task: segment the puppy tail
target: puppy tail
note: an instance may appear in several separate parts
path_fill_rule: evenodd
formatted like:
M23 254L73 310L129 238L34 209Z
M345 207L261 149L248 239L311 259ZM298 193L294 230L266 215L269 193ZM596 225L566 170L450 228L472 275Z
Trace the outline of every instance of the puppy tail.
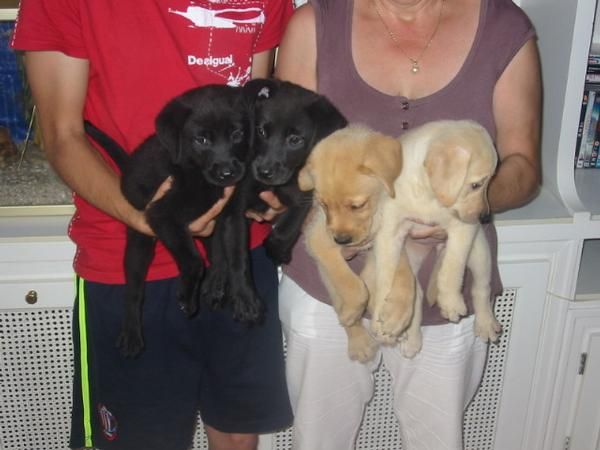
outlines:
M89 121L85 119L84 124L84 130L95 142L101 146L122 171L125 167L129 159L129 156L121 146L109 136Z

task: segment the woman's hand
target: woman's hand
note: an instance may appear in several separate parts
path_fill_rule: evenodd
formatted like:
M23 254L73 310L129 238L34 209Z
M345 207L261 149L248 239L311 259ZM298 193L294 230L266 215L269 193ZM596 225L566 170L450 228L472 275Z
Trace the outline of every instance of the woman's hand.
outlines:
M441 243L438 241L445 241L447 238L447 233L445 229L441 227L436 224L426 224L422 222L415 222L415 226L412 226L409 232L409 237L419 243L424 244L431 242L432 243Z
M258 222L271 221L276 217L287 209L280 201L274 193L270 191L264 191L259 194L259 196L269 207L266 212L261 213L257 211L253 210L248 210L245 216Z

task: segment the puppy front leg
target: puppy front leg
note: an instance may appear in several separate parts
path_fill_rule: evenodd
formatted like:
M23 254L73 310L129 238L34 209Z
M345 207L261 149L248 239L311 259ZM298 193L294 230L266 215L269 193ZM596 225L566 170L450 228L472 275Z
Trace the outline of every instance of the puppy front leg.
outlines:
M254 323L260 320L264 310L264 306L256 291L251 269L250 256L248 248L249 230L249 223L244 214L247 202L247 196L250 191L249 182L252 178L246 178L238 188L217 219L215 229L210 239L209 254L210 265L202 284L202 298L212 303L213 307L228 305L232 308L233 317L237 320L247 323Z
M502 327L496 320L492 309L490 287L492 266L490 249L484 234L483 229L479 226L468 261L468 265L473 278L472 291L473 304L475 315L475 325L474 323L475 334L485 342L489 341L496 342Z
M414 357L422 348L422 334L421 327L422 323L424 295L421 287L415 277L415 294L414 313L409 326L406 330L400 337L400 351L403 356L410 359ZM409 239L405 241L405 249L414 275L417 274L430 250L428 246L424 246Z
M289 263L294 245L297 241L306 218L312 207L312 192L302 192L297 200L298 204L291 206L278 217L275 225L265 242L265 248L270 258L277 264L284 264Z
M255 289L249 250L249 221L243 215L244 208L238 213L228 218L228 225L226 233L227 238L224 243L224 249L227 253L229 292L233 309L233 317L237 320L250 324L259 322L263 317L264 305Z
M327 231L323 212L318 207L305 231L307 249L316 261L323 281L327 289L340 322L344 326L349 326L357 322L363 315L369 298L369 293L362 279L353 272L342 255L341 249L333 240Z
M423 310L423 292L418 283L415 283L415 291L414 312L410 324L404 333L400 337L400 351L403 357L411 359L422 349L422 334L421 329Z
M364 363L372 359L376 354L378 347L378 343L369 333L360 320L354 324L343 328L346 332L348 340L348 356L352 359Z
M375 289L376 295L373 307L373 316L371 324L371 329L379 341L388 344L395 344L402 332L406 330L413 318L415 311L415 303L416 281L404 247L399 248L392 245L397 250L397 256L386 264L382 261L376 266L378 282ZM389 271L393 270L391 284L385 284L385 278L379 275L383 265L389 266ZM380 253L375 255L376 259L381 257Z
M409 223L405 221L388 220L384 222L375 239L373 249L375 264L375 286L373 303L372 307L373 311L371 323L371 329L376 339L387 344L395 343L400 334L408 325L413 314L414 304L415 281L404 246L405 241L409 228ZM381 214L398 217L398 212L388 209Z
M478 227L478 225L466 224L462 222L459 224L453 224L447 228L448 237L437 274L437 287L438 291L437 302L442 316L453 322L458 322L461 316L466 315L467 310L462 293L462 289L464 274L468 259Z
M158 238L171 253L177 265L180 272L181 288L178 296L178 300L184 312L191 317L198 311L201 281L204 277L205 269L204 263L196 247L193 239L188 229L187 223L181 223L170 220L163 220L168 217L158 215L156 217L153 212L157 207L153 207L146 212L148 222Z
M227 293L227 277L225 269L228 263L224 250L224 239L221 231L224 227L221 223L221 215L216 220L215 229L211 236L202 239L206 249L208 258L210 265L207 269L201 284L201 302L212 310L224 306Z
M400 337L399 342L401 354L405 357L410 358L414 357L420 350L422 345L421 325L422 319L422 292L414 277L405 278L407 274L404 263L401 263L392 284L392 292L397 292L409 288L412 283L415 290L415 296L414 309L411 304L406 308L398 307L395 312L409 314L413 310L410 324L404 333L400 333ZM375 263L374 252L369 252L369 256L366 264L361 276L365 281L370 292L375 292ZM411 268L412 273L416 273L421 264L421 260L417 261L411 255L408 251L410 247L406 245L407 254ZM398 320L391 319L390 324L402 327L407 317L403 316ZM400 295L400 304L408 301L410 297L410 292L405 296ZM373 301L369 301L367 309L373 317ZM392 329L394 335L398 332L397 329Z

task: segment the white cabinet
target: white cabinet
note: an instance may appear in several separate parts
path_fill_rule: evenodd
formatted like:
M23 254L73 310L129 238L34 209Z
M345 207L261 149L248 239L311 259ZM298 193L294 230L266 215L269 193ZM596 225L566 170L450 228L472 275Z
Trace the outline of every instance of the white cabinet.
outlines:
M571 450L598 450L600 443L600 409L598 405L600 397L600 341L600 300L571 304L566 315L563 344L560 350L560 366L564 369L557 374L552 413L549 418L547 439L543 448L550 450L561 450L567 448Z
M573 164L577 131L589 49L594 34L598 35L599 30L594 30L594 20L598 6L596 0L521 0L520 4L533 21L538 33L544 84L544 121L542 151L544 182L544 195L532 205L530 210L536 218L546 217L558 223L550 234L562 235L560 226L567 224L563 231L570 229L574 252L579 253L579 257L567 260L557 266L564 270L563 282L549 290L549 302L546 309L537 358L537 368L529 406L533 419L522 448L546 450L593 450L599 447L600 424L598 372L600 363L600 224L600 171L592 169L574 169ZM585 372L578 373L583 354L587 355ZM561 205L553 212L552 202L546 199L558 199ZM564 221L560 220L565 209L567 213ZM521 212L515 211L517 218Z
M596 450L600 449L600 410L598 403L600 396L600 386L598 382L600 378L600 317L591 318L587 316L582 320L590 323L578 323L577 337L569 353L577 365L577 379L576 388L571 397L574 411L568 423L573 426L568 428L569 448L577 449ZM589 312L597 315L598 307ZM572 365L568 366L573 369Z
M71 307L74 294L73 275L71 265L74 247L64 236L46 237L7 237L6 234L41 232L30 219L23 218L12 221L0 220L0 267L0 441L0 450L65 450L69 427L72 354L70 342ZM496 313L505 331L499 343L490 348L487 368L481 388L467 412L465 419L466 450L510 450L543 448L520 446L530 431L532 421L531 392L535 390L538 367L537 353L541 345L546 311L550 303L547 292L554 289L562 290L570 284L562 279L567 272L562 265L570 265L579 258L578 243L560 238L550 242L538 238L546 232L530 225L501 227L500 237L503 242L499 256L505 291L496 303ZM381 369L376 374L378 392L368 408L359 439L359 450L397 450L401 448L399 431L391 409L391 385L388 373ZM260 450L289 450L291 432L287 430L276 434L263 436L260 443ZM195 449L207 449L203 432L196 434ZM28 303L28 293L33 290L37 293L37 303Z
M2 294L2 308L18 310L32 308L45 308L72 305L75 279L73 274L72 263L74 252L74 246L66 237L60 238L53 238L49 237L36 239L26 238L13 239L4 241L0 239L0 290Z
M74 246L62 233L63 237L24 237L12 238L0 237L0 450L66 449L69 432L73 363L70 335L71 312L74 296L74 277L72 267ZM0 236L9 229L8 221L0 218ZM33 430L48 430L42 433Z

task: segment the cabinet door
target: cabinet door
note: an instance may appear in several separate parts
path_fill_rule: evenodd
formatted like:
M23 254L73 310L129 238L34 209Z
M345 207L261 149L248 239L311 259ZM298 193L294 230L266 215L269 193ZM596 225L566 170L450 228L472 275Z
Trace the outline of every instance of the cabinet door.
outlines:
M580 360L581 364L578 372L577 389L574 396L575 402L572 420L572 433L569 440L570 450L600 450L600 382L600 319L597 319L597 323L590 329L584 331Z
M75 251L74 244L66 238L58 239L12 239L0 240L0 291L2 295L2 309L31 310L38 308L67 307L73 305L75 276L72 267L73 256Z
M546 439L541 448L551 450L598 450L600 435L600 410L599 405L600 393L600 325L600 300L570 304L563 328L564 336L560 361L553 374L556 379L554 390L553 413L549 416Z

